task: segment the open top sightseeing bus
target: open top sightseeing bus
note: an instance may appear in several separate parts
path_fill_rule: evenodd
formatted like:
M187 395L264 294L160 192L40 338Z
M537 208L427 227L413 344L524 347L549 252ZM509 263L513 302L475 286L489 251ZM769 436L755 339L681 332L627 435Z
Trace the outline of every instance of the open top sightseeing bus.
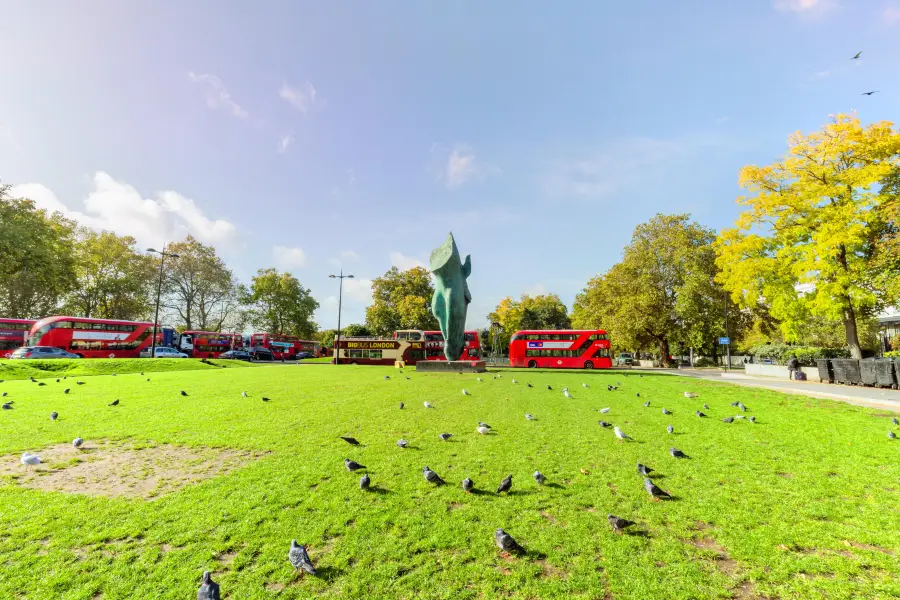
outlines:
M9 358L14 350L24 345L31 328L36 321L24 319L14 319L0 318L0 358Z
M424 331L425 340L426 356L427 360L446 360L443 346L444 342L444 338L441 331ZM482 354L479 334L476 330L464 331L464 339L465 343L462 355L459 360L476 360L480 359Z
M424 332L417 330L401 330L394 333L393 338L365 337L341 337L339 341L336 340L333 355L333 362L348 364L373 365L394 365L396 361L402 361L406 364L413 365L418 361L426 359Z
M176 348L194 358L205 358L209 359L218 358L222 353L232 350L243 349L243 334L234 334L198 331L184 331L178 337Z
M509 350L510 365L514 367L545 368L581 368L588 369L612 367L609 336L604 330L525 330L516 332L511 339Z
M28 346L53 346L78 355L83 358L138 358L141 350L150 346L154 323L59 316L54 316L38 320L31 328L27 342ZM157 344L165 332L160 327L157 338Z

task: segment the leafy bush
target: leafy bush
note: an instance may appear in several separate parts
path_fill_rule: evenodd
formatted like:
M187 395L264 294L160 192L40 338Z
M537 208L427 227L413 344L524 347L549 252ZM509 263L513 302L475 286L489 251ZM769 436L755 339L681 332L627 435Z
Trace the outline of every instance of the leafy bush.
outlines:
M889 358L891 357L896 358L900 358L900 350L896 350L892 351L886 352L882 355Z
M694 366L699 368L700 367L708 367L715 366L712 360L708 358L704 357L700 357L694 361Z
M848 348L829 348L810 346L795 346L784 344L765 344L749 348L748 352L754 356L757 362L769 360L781 365L786 365L792 355L796 355L801 366L815 366L815 360L821 358L850 358L850 353Z

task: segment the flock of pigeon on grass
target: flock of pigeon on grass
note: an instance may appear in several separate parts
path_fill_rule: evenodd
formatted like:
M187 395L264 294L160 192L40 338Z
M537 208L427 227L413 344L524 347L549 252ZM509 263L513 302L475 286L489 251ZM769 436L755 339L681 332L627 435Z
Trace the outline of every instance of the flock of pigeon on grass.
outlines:
M292 540L287 558L296 571L316 576L317 572L304 545ZM638 462L637 473L644 478L644 488L652 501L670 500L674 497L653 483L651 473L655 470ZM497 528L493 539L504 556L526 554L525 549L508 533L502 528ZM197 595L198 600L220 600L220 586L212 580L210 572L203 572L201 586ZM609 513L607 519L612 531L620 534L637 523ZM619 443L633 441L632 437L613 424L602 419L597 422L602 428L611 428ZM422 476L428 483L438 486L445 485L446 481L427 465L422 468ZM30 452L24 452L20 460L27 467L41 464L39 456ZM512 487L513 474L508 474L499 484L495 494L508 493ZM349 472L366 471L367 467L346 457L343 464ZM741 414L720 419L726 423L733 423L737 420L745 419L752 424L756 422L756 417ZM359 481L359 488L364 491L372 489L372 479L366 472ZM464 493L472 493L476 488L472 479L467 477L460 483ZM489 435L492 429L489 424L478 420L476 430L481 435ZM668 451L675 460L691 458L678 448L673 447ZM532 477L538 485L545 485L546 477L537 470ZM750 412L748 407L738 400L729 404L744 413ZM360 442L351 436L339 436L340 439L353 446L359 446ZM71 441L74 448L81 449L84 441L80 436ZM454 434L443 432L437 437L442 441L448 441ZM13 400L2 403L2 410L13 410ZM616 385L607 385L607 391L612 392L619 390L621 383L616 381ZM400 449L409 447L409 441L401 439L396 444ZM596 410L604 416L611 411L610 406ZM691 399L698 398L697 394L684 391L684 397ZM573 397L567 386L561 391L566 398ZM661 406L662 415L672 415L673 411ZM525 419L531 421L537 420L535 416L526 411ZM699 408L694 414L699 418L708 418ZM50 415L51 420L56 421L60 415L54 410ZM424 401L424 406L427 410L436 408L430 402ZM891 421L895 427L900 425L900 421L895 416ZM674 426L670 424L666 428L669 434L674 434ZM47 386L32 377L31 381L39 386ZM888 434L889 439L896 439L896 434L891 430ZM120 405L117 399L107 406L114 407ZM462 389L462 395L472 395L468 390ZM645 401L642 406L649 408L652 402ZM502 379L502 374L495 374L492 379ZM188 392L181 390L180 395L188 397ZM518 386L518 382L513 376L511 383ZM709 410L708 404L703 403L703 410ZM399 408L404 410L405 404L400 401ZM76 385L85 385L84 381L76 381ZM70 394L70 388L65 388L64 394ZM546 385L547 391L553 391L552 386ZM56 379L59 384L68 378ZM531 383L525 383L528 388L534 387ZM241 397L249 397L245 390ZM589 384L583 383L583 388L589 388ZM262 397L263 401L268 402L270 398ZM2 397L6 397L8 392L2 392ZM475 381L484 382L479 376ZM640 392L635 396L640 399Z

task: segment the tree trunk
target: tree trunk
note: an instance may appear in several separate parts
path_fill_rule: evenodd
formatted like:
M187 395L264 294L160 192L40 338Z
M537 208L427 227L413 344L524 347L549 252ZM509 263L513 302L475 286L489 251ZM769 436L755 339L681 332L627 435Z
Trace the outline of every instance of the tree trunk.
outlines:
M862 359L862 353L858 335L856 315L849 298L844 299L846 303L842 313L842 319L845 329L847 343L851 353L851 357L855 359Z
M667 338L661 337L657 339L659 343L660 363L661 365L666 366L670 364L670 360L669 345Z

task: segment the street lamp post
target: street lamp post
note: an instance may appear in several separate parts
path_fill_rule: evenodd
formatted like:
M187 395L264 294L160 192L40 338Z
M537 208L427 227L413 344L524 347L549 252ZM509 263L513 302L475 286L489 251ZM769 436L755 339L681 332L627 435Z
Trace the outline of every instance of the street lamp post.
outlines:
M180 256L175 253L168 253L164 250L158 251L153 248L148 248L146 252L158 254L160 255L160 264L155 311L152 337L151 344L151 358L155 358L155 354L159 311L161 295L161 290L163 275L164 260L166 256L173 258L177 258Z
M335 365L339 364L339 346L341 331L341 320L342 298L342 292L343 280L346 278L354 278L354 275L350 274L344 275L341 269L339 275L330 274L329 278L336 278L340 279L339 292L339 300L338 323L336 340L335 345Z
M727 371L730 367L731 356L730 355L730 338L728 320L728 295L726 291L724 301L724 313L725 335L729 342L726 346L726 359L725 370Z

